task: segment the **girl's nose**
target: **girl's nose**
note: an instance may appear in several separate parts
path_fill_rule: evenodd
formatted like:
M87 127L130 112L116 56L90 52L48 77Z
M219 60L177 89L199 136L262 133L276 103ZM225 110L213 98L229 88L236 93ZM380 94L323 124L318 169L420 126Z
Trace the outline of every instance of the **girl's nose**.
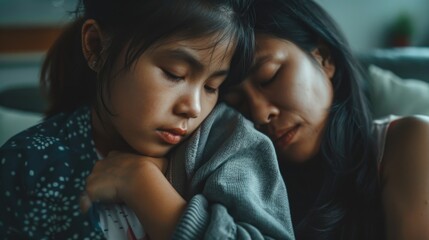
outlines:
M200 115L201 111L200 92L196 90L194 91L188 91L185 93L179 98L174 110L176 114L186 118L196 118Z

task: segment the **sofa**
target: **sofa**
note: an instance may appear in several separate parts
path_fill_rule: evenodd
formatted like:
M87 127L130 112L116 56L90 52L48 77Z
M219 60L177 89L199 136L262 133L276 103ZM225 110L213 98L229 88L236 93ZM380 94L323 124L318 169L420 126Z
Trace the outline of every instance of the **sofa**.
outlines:
M367 80L368 97L372 107L374 118L380 118L390 114L399 115L409 115L418 114L429 115L429 47L407 47L403 48L378 49L366 54L359 54L357 55L368 75Z
M8 139L15 134L39 122L43 117L43 111L46 106L46 102L40 93L38 85L38 80L41 66L44 56L40 53L28 53L24 54L4 54L0 55L0 146Z
M368 75L367 82L368 95L375 118L380 118L390 114L402 115L419 114L429 115L429 48L411 48L379 49L363 54L357 54L358 59L362 64ZM7 82L0 87L0 146L4 143L9 137L42 120L46 104L39 91L38 82L39 68L44 56L38 55L12 62L0 59L0 83Z

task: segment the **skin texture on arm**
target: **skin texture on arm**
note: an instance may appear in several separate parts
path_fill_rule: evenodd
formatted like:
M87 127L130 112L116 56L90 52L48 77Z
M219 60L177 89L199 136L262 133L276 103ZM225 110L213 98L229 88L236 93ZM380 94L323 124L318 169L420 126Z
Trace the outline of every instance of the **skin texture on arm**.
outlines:
M154 159L131 154L110 155L105 159L98 162L87 182L88 197L94 201L106 202L119 201L123 202L134 211L151 238L161 239L170 238L173 231L172 239L201 239L215 236L221 239L294 239L290 216L286 189L281 177L275 157L275 151L268 138L255 130L253 125L236 112L224 105L219 105L212 116L208 118L195 135L169 155L173 186L179 188L173 188L159 169L166 169L155 164L163 159ZM175 173L184 165L188 177L186 182L179 183L183 177ZM179 196L178 192L183 195L186 201ZM182 192L181 184L186 190Z
M387 239L393 240L412 239L429 239L429 135L429 117L418 116L420 117L406 117L395 122L390 126L387 137L384 155L382 162L383 166L382 171L382 199L385 213L386 231Z
M231 59L235 50L227 40L206 48L206 44L217 40L218 34L216 34L182 40L173 36L149 47L132 64L131 69L124 68L127 64L127 51L123 50L113 66L113 72L117 73L109 86L109 95L108 108L116 114L112 114L105 108L101 112L93 108L92 122L95 147L103 156L113 150L137 153L136 157L124 156L125 163L119 160L120 156L111 156L99 162L88 179L87 194L92 201L103 200L108 201L120 200L133 210L139 219L142 226L152 239L169 239L186 203L174 189L153 161L153 157L163 157L172 149L195 131L216 105L219 87L225 80L229 72ZM83 50L88 61L95 55L101 59L106 58L99 49L106 49L104 33L94 20L87 20L82 29ZM99 70L96 66L93 70L100 74ZM147 159L142 155L152 157Z
M167 164L167 160L117 152L112 152L106 158L97 162L91 174L87 179L87 183L86 188L87 198L81 199L81 206L83 211L87 211L90 206L87 201L121 202L122 201L134 211L151 238L156 239L170 239L177 223L186 205L185 201L176 191L167 180L163 173L166 169Z

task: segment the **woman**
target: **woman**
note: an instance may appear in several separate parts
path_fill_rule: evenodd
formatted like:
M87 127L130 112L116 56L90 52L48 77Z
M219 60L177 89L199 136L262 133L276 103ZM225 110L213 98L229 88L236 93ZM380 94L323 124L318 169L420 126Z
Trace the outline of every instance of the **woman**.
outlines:
M364 94L362 78L358 65L351 54L345 39L330 16L318 5L310 0L256 0L256 54L252 69L246 80L227 95L226 100L240 110L254 122L257 128L270 137L275 145L279 163L288 191L294 228L297 239L401 239L429 239L428 175L429 161L429 121L427 117L391 118L381 123L373 123Z

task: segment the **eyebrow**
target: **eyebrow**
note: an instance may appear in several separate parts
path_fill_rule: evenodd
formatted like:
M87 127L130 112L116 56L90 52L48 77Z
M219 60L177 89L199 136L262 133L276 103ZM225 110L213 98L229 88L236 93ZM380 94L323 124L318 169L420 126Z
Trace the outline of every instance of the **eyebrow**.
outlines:
M166 55L171 58L177 59L177 60L186 62L190 66L198 71L202 71L205 67L204 64L201 63L196 56L187 50L183 48L177 48L179 49L167 50L165 51L165 55ZM219 70L214 72L210 77L218 77L225 76L229 73L229 69L225 69L223 70Z

